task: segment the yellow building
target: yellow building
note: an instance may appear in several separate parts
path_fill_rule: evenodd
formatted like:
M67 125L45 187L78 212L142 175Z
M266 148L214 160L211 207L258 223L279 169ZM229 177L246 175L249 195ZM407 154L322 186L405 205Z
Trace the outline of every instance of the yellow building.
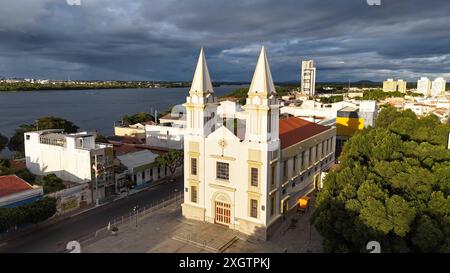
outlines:
M350 137L354 135L358 131L364 129L364 118L360 117L358 112L358 108L346 107L337 112L336 123L337 135L342 136L346 136Z
M377 106L375 101L362 101L358 108L354 107L346 107L342 109L337 112L336 121L336 155L339 156L346 141L356 133L366 127L374 126L375 120L377 116Z
M399 79L400 80L395 81L392 79L388 79L388 80L383 82L383 91L386 92L397 92L406 93L407 86L407 82L403 80Z
M123 136L134 137L138 138L145 139L146 135L145 128L146 124L155 124L152 122L141 122L143 123L139 123L127 126L115 126L114 129L114 134L117 136Z

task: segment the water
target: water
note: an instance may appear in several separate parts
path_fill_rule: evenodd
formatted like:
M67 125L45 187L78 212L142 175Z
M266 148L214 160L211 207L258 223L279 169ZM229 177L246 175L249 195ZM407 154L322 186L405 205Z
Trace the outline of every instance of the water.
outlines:
M164 111L175 105L185 103L189 88L156 88L154 89L119 89L97 90L70 90L11 92L0 92L0 133L9 137L13 134L15 128L22 124L30 124L40 117L52 115L72 121L82 130L98 132L105 135L112 135L114 122L120 120L122 116L143 111L148 112L156 110ZM214 88L216 96L225 95L238 86L223 86Z

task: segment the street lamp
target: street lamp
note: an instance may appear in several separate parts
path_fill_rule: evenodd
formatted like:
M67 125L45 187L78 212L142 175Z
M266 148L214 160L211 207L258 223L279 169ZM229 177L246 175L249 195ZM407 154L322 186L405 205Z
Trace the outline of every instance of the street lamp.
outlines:
M133 211L136 217L135 222L135 226L137 229L138 223L138 206L136 206L138 205L134 206Z

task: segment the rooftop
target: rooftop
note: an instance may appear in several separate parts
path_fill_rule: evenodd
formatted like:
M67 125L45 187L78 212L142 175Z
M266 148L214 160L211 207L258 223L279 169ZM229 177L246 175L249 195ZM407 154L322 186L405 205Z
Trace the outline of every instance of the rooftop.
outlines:
M6 176L0 176L0 197L2 197L21 192L29 190L34 188L29 183L15 175L8 175Z
M321 125L314 123L295 117L288 117L290 118L281 119L279 122L279 137L281 144L281 149L283 149L293 145L325 131L329 130L331 127Z
M154 162L154 161L158 155L153 153L152 152L147 150L142 150L144 151L141 151L130 153L125 154L117 157L121 162L124 165L129 168L133 168L137 167Z

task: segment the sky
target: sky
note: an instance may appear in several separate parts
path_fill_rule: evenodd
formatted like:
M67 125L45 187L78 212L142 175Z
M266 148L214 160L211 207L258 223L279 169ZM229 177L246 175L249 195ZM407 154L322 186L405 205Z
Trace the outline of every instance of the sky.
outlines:
M420 76L450 78L450 0L381 0L381 6L371 6L364 0L80 0L80 5L68 5L77 0L0 0L0 77L12 77L93 80L151 80L188 81L192 79L200 48L204 47L212 81L250 81L262 44L266 47L274 81L300 81L300 60L313 59L317 62L317 80L322 82L333 81L383 80L387 78L400 78L415 82Z

